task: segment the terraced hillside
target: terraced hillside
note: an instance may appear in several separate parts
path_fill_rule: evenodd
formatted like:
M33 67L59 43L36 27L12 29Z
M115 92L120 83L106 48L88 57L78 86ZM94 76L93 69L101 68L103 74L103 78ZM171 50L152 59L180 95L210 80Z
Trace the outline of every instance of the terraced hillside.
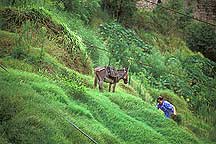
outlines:
M203 85L200 83L199 87L203 88L203 92L211 85L215 85L215 80L214 73L215 63L210 61L198 54L192 52L182 43L180 51L186 55L185 57L178 56L178 52L174 55L175 61L172 61L169 57L170 66L166 65L165 60L167 57L162 54L157 45L151 45L141 38L143 37L132 30L124 28L121 24L115 22L104 12L98 13L98 19L94 18L87 22L83 20L83 15L75 16L75 13L60 10L63 3L57 3L51 0L47 0L36 3L32 2L27 3L15 1L14 5L7 7L11 1L1 3L0 14L1 23L0 28L0 129L0 143L6 144L49 143L76 144L91 143L93 142L75 128L73 123L97 142L101 144L116 144L120 143L133 144L154 143L169 144L175 144L183 143L187 144L204 143L214 143L214 135L215 127L213 126L215 119L215 113L205 121L204 118L194 113L190 101L194 99L185 93L187 87L189 92L195 92L182 80L187 76L189 83L190 81L187 70L190 70L190 65L184 66L179 59L186 61L191 64L195 64L189 60L197 59L203 62L203 67L196 65L195 70L205 70L203 76L198 71L196 77ZM118 83L116 93L107 92L108 84L104 85L104 92L102 93L93 88L93 68L98 65L107 65L109 62L121 68L125 64L130 65L130 84L126 85L122 82ZM163 113L155 107L155 98L161 94L163 95L176 106L178 114L181 116L182 120L178 123L170 119L165 118ZM166 75L173 76L171 80L165 81L171 85L161 85ZM180 79L183 84L178 87L174 85L174 81L178 84ZM152 61L156 56L159 61ZM178 91L182 85L185 89ZM215 100L213 96L209 101ZM169 74L165 73L172 69ZM85 4L91 8L87 3L83 2ZM208 72L211 67L212 72ZM128 54L126 59L123 57ZM209 84L205 85L206 80ZM212 87L213 92L216 88ZM208 107L212 110L214 107ZM176 72L177 76L172 73ZM197 91L197 95L201 94Z

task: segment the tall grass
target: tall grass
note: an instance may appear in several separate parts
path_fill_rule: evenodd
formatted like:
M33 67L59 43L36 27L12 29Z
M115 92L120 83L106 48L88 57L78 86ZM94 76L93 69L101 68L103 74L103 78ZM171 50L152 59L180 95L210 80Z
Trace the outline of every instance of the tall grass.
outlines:
M129 94L123 93L119 88L117 94L107 93L100 94L97 90L85 89L81 90L75 83L71 81L69 86L67 81L63 80L56 82L42 76L20 71L9 69L9 73L2 73L0 77L1 80L0 85L4 88L0 90L1 98L1 121L3 134L2 136L4 141L19 143L59 143L61 140L61 143L88 143L88 140L67 123L63 117L67 117L81 127L85 131L95 138L100 143L167 143L171 142L176 144L180 141L183 143L198 143L197 138L196 138L173 122L162 117L164 116L156 109L139 98ZM172 135L174 131L175 128L176 135ZM176 136L179 138L176 141Z
M0 85L5 88L0 90L1 97L1 117L0 117L2 136L4 139L4 141L15 143L78 143L89 143L89 140L78 132L78 131L68 124L64 117L68 117L73 121L75 120L76 124L80 124L81 128L88 132L94 136L96 136L103 141L110 138L109 142L110 141L119 141L112 138L112 134L102 125L95 120L90 112L84 107L80 105L78 101L73 100L77 98L72 94L70 96L64 91L72 87L66 87L62 88L55 84L55 82L51 81L44 77L24 72L14 70L10 68L10 73L5 73L1 74L0 78L1 80ZM97 127L97 131L91 129L94 125ZM83 93L79 93L80 96ZM88 124L92 124L89 127ZM102 131L103 135L100 135ZM85 120L82 122L83 118Z
M58 13L52 12L51 14L54 19L65 25L72 31L81 38L81 40L85 45L84 49L93 61L93 66L100 65L107 65L108 63L108 59L106 51L107 50L105 45L102 39L98 36L99 34L99 30L98 32L97 28L93 29L87 25L81 20L77 17L76 16L64 11L58 11ZM61 17L61 19L58 18ZM70 19L69 21L67 20Z

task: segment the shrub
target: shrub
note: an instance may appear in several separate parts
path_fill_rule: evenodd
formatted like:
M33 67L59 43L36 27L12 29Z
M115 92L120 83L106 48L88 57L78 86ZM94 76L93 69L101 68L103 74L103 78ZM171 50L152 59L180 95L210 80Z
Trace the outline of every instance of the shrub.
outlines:
M103 9L107 10L110 15L114 18L115 18L120 22L124 22L122 21L126 22L127 19L132 17L134 13L136 10L136 0L122 0L124 1L120 0L102 0L102 5Z
M125 28L117 23L112 22L114 23L105 24L100 27L101 35L103 36L103 40L105 41L107 45L106 44L109 54L109 64L116 65L120 67L124 66L125 67L129 67L130 65L130 71L133 72L137 72L142 68L144 61L143 61L145 56L149 53L151 53L152 47L152 46L146 44L138 37L134 31Z
M48 7L52 5L52 0L36 0L38 1L30 0L1 0L0 2L0 6L4 6L8 7L8 6L13 7L26 8L33 7L37 6L35 7L43 7L41 6L45 7Z
M100 6L100 0L91 0L85 1L87 0L55 0L57 5L60 5L62 2L64 6L64 9L71 13L74 13L79 17L85 21L88 22L91 17L96 11Z
M216 56L215 58L216 52L216 42L215 44L216 38L216 30L214 27L207 24L201 23L191 23L191 24L187 26L185 34L186 38L186 41L188 46L191 50L200 52L204 54L204 56L205 56L213 61L215 61L216 63Z
M184 1L182 0L171 0L163 3L154 8L153 11L149 11L144 9L139 9L136 13L132 19L130 23L131 27L135 28L138 32L140 29L144 29L146 31L156 32L157 33L168 36L172 35L181 36L182 31L186 25L190 22L190 18L186 16L178 14L177 13L172 11L173 10L182 13L186 15L191 15L190 8L188 10L184 8Z

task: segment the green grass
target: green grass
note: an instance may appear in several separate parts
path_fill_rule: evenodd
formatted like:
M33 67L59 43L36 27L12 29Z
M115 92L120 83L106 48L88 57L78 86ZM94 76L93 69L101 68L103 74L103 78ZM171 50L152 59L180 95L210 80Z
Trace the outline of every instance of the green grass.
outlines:
M65 117L69 118L81 127L85 131L96 139L100 143L178 143L179 141L182 143L198 143L198 139L194 135L178 126L175 122L164 118L162 114L155 108L138 97L133 95L122 92L120 87L115 94L106 92L100 93L96 90L86 88L80 91L78 86L77 86L71 82L71 86L67 86L66 81L57 82L43 76L13 69L9 69L9 73L5 72L1 72L0 79L0 86L2 87L0 91L1 97L1 130L3 134L0 140L2 141L17 143L89 143L89 141L71 126L69 124L64 118ZM75 86L79 89L71 89L74 91L78 91L80 97L74 96L73 94L69 95L70 89Z
M88 143L88 139L82 136L79 132L69 125L69 123L65 120L63 116L66 116L73 120L81 121L81 120L85 119L85 122L79 124L87 131L89 130L88 127L85 129L86 126L90 125L90 129L96 122L98 130L98 132L93 131L92 135L99 135L102 130L105 136L108 140L108 136L112 137L111 133L93 119L92 115L86 108L79 105L78 102L74 101L72 96L66 95L65 90L57 85L54 81L50 80L41 76L25 72L9 69L9 73L5 73L1 74L0 79L0 84L2 88L0 91L1 97L1 122L2 140L14 143Z
M148 104L140 99L140 98L132 96L132 95L121 94L119 95L110 95L109 97L111 101L119 105L120 108L126 113L132 117L140 121L144 122L157 132L161 134L166 137L167 140L171 143L198 143L198 140L190 133L182 129L174 122L165 118L160 114L156 108Z

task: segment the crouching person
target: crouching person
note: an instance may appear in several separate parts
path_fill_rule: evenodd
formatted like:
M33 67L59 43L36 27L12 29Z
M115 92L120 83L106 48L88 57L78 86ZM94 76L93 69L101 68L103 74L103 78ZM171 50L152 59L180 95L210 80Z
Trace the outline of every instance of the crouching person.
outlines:
M174 106L172 104L165 100L164 99L162 96L159 96L157 99L157 108L163 111L165 115L166 118L172 118L174 121L176 118L176 110Z

